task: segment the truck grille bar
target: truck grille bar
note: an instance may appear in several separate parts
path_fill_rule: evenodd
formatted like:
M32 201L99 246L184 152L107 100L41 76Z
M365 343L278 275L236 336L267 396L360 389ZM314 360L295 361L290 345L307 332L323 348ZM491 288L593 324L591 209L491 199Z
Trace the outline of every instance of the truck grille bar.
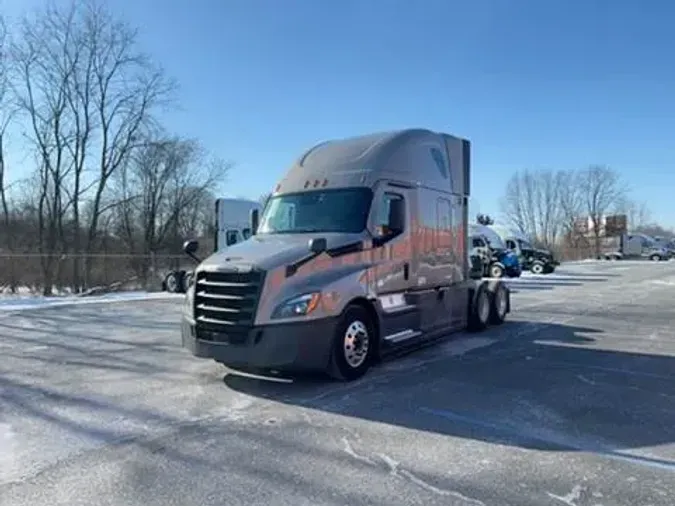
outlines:
M264 279L264 272L254 270L249 272L214 272L202 271L197 273L195 282L194 313L196 324L196 335L198 339L209 341L236 344L244 344L253 325L259 298Z

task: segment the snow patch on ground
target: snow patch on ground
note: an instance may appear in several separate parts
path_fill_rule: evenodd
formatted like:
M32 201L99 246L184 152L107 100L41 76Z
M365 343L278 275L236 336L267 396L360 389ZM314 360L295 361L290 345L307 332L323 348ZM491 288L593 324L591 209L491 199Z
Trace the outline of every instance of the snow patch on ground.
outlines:
M124 292L94 296L80 297L82 296L59 296L53 297L0 294L0 312L31 310L53 307L86 304L121 302L141 300L168 299L179 299L185 297L183 294L175 294L164 292L157 292L155 293L139 291L132 292Z
M9 471L14 471L13 467L15 464L13 456L15 434L10 424L0 423L0 475L8 472Z
M661 285L670 286L675 286L675 277L668 277L668 278L653 280L652 279L651 284Z

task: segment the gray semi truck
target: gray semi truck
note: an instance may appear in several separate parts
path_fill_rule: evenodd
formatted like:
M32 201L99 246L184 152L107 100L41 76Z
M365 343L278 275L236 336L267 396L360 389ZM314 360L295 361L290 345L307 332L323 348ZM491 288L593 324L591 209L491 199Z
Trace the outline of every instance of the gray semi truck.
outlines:
M422 346L458 330L477 331L503 323L510 308L510 291L500 280L473 279L467 247L468 201L470 190L470 141L420 128L323 142L306 151L291 167L275 189L261 217L256 209L251 214L252 237L200 261L186 295L182 320L182 342L195 356L215 360L235 370L262 373L293 373L323 370L338 380L353 380L362 376L374 362L387 355ZM198 242L186 241L185 252L197 260Z

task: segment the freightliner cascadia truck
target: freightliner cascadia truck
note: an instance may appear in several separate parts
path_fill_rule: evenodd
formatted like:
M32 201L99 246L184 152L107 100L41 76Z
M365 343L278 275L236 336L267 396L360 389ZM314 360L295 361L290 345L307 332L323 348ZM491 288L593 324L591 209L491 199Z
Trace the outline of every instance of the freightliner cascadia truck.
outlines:
M389 354L421 346L460 330L477 331L503 323L510 308L510 292L502 281L472 277L467 247L468 201L470 190L470 141L418 128L320 143L307 151L296 161L276 187L261 216L256 209L251 212L252 237L200 261L197 241L186 241L184 251L200 262L186 294L181 327L183 345L198 357L212 359L235 370L260 373L289 374L323 370L336 379L349 381L363 376L372 364Z

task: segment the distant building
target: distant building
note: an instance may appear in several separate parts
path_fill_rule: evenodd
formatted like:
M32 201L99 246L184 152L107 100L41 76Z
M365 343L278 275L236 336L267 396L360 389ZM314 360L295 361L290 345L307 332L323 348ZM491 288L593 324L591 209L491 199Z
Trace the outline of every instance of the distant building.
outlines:
M599 226L600 229L599 234L600 237L611 237L620 235L627 232L627 217L624 213L620 215L611 215L603 216L600 221ZM575 220L574 229L577 234L584 237L588 237L595 236L594 223L590 216L585 217L580 217Z

